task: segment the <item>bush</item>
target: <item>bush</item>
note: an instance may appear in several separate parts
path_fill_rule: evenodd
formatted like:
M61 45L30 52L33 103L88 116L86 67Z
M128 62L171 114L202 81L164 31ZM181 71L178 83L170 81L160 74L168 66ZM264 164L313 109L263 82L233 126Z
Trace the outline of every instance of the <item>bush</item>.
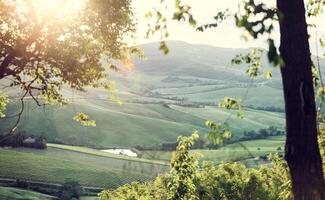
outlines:
M271 164L267 167L261 167L257 169L249 168L240 163L223 163L217 166L211 162L205 162L200 167L198 164L198 156L190 154L189 150L199 137L195 134L189 137L180 137L176 151L173 155L171 162L171 169L168 173L158 176L155 181L147 183L134 183L125 185L111 192L106 190L99 194L101 200L131 200L135 199L148 200L155 200L159 199L166 200L208 200L212 199L225 200L258 200L262 199L269 200L285 200L292 199L290 180L288 169L284 160L277 156L270 157Z
M47 143L46 138L42 137L35 138L32 136L27 136L27 133L23 132L18 132L14 134L10 134L0 135L0 146L9 146L14 148L17 147L26 147L30 148L43 149L47 148Z
M70 200L74 198L76 199L80 199L79 198L83 193L82 187L80 185L77 181L69 180L67 180L63 185L59 192L59 196L60 200Z
M29 188L29 184L28 181L20 179L16 179L16 187L21 188Z

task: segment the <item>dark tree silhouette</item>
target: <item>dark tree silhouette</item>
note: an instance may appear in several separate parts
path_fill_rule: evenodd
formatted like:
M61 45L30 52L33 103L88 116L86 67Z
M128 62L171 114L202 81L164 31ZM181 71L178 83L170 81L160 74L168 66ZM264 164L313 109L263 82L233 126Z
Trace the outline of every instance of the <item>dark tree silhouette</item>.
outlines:
M310 199L314 200L321 199L325 199L324 193L325 191L322 167L322 162L317 141L317 129L316 118L315 97L312 78L312 64L308 40L309 36L307 30L307 25L305 15L304 0L277 0L277 7L282 17L279 19L281 38L280 52L285 64L281 67L281 71L283 83L283 89L285 101L286 125L286 134L285 157L289 166L292 179L292 186L295 199Z

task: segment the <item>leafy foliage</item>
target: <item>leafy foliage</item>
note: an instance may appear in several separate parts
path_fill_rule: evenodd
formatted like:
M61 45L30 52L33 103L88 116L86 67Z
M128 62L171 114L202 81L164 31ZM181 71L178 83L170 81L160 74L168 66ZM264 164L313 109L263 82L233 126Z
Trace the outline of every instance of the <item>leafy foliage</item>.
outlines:
M255 39L260 35L266 33L270 34L274 28L273 21L273 20L277 20L277 13L276 9L272 8L268 8L264 3L256 3L256 1L252 0L245 0L247 1L242 1L239 5L239 10L237 14L235 15L236 25L239 27L244 27L249 34ZM255 16L260 16L258 17Z
M117 90L115 86L115 82L114 81L110 81L108 82L103 84L103 86L106 90L110 92L111 96L110 94L110 99L120 105L124 104L123 103L122 100L118 98L116 94Z
M168 54L169 53L169 49L165 40L169 37L169 35L167 27L167 19L165 14L160 11L156 9L153 9L153 10L146 13L145 17L149 20L148 23L148 27L147 31L146 36L149 37L159 32L160 37L161 41L159 46L159 50L161 50L164 54ZM190 11L191 7L187 4L183 4L181 0L175 0L175 11L174 11L172 19L178 21L185 21L192 26L195 27L197 23ZM165 0L161 0L160 3L163 4L167 2ZM167 4L163 6L167 9Z
M220 108L224 108L229 110L233 109L237 110L237 117L241 118L241 120L244 116L244 107L241 102L241 99L239 98L235 99L230 97L225 97L223 101L218 104L219 109Z
M53 6L40 7L46 4L41 1L32 0L16 1L5 0L0 2L0 47L1 51L0 60L0 79L11 76L12 80L11 86L18 86L29 95L40 105L39 97L42 97L45 104L56 103L65 104L67 102L60 93L62 86L67 85L76 90L84 91L86 86L96 86L103 87L107 81L107 69L111 69L113 60L124 61L130 59L130 54L136 52L135 48L129 47L123 39L127 36L131 36L134 31L134 26L131 18L133 14L131 10L130 0L115 0L111 1L101 0L87 0L75 6L72 1L53 1Z
M249 199L254 200L262 199L279 200L287 200L292 199L290 180L287 166L285 162L277 155L270 157L271 163L269 166L264 166L257 169L249 168L242 164L238 163L224 163L217 165L210 162L206 162L201 166L198 165L197 156L189 154L189 149L198 137L195 133L189 137L180 137L179 144L176 151L173 156L171 163L171 169L169 173L158 176L154 182L144 183L135 183L123 186L114 191L110 192L106 190L99 194L101 200L115 199L124 200L129 200L140 199L144 200L163 199L184 199L191 200L196 199L205 200L216 199L227 200L232 199L245 200Z
M164 39L168 37L169 35L167 28L167 18L161 12L154 9L153 11L150 11L145 14L145 16L148 20L148 29L146 33L146 37L148 37L152 36L158 32L159 30L161 39ZM159 50L162 50L164 54L168 54L169 52L169 50L167 46L165 41L161 41L160 44Z
M228 8L226 11L222 11L218 12L216 16L214 18L215 21L216 22L207 24L197 27L197 30L202 32L206 30L207 29L211 28L215 28L219 26L220 22L221 23L229 17L231 15L227 12L229 12Z
M75 116L72 118L76 121L81 123L81 125L86 126L91 126L95 127L96 126L96 122L95 121L90 119L90 118L87 114L79 112L77 112Z
M220 123L209 120L207 120L206 122L206 126L211 130L206 134L206 138L210 141L211 141L215 144L221 144L224 140L228 140L230 139L232 134L231 133L228 123Z
M196 192L196 187L194 181L196 178L196 172L198 165L197 155L191 155L189 152L190 148L194 145L194 142L200 137L196 132L189 137L181 137L178 139L179 143L176 149L176 152L174 152L171 161L171 169L167 177L168 181L167 182L167 199L174 200L178 200L197 199Z
M193 16L190 12L191 7L190 6L186 4L182 4L181 1L182 0L175 0L175 5L176 11L173 16L173 20L174 19L178 21L184 20L182 21L188 21L189 24L193 26L196 26L197 23Z
M5 113L7 105L9 101L8 96L2 92L0 90L0 118L1 118L5 117Z
M278 193L283 189L284 181L282 173L281 175L282 179L280 179L277 172L283 170L282 165L280 165L281 160L274 160L270 168L263 167L258 169L247 168L245 165L238 163L225 163L215 166L211 163L208 162L203 165L203 169L200 175L201 180L200 181L199 192L202 194L200 199L236 199L240 200L253 199L290 199Z
M135 183L123 186L112 192L104 191L100 194L101 200L114 199L130 200L137 199L149 200L158 199L195 199L206 200L210 199L227 200L231 199L246 200L248 199L253 200L263 199L278 200L288 200L293 199L291 188L291 180L288 166L284 160L278 155L270 155L268 158L271 164L262 166L256 169L247 167L243 164L239 163L224 163L217 165L211 162L204 162L200 167L197 162L197 155L189 155L189 149L198 137L195 133L190 137L180 137L179 144L173 156L172 160L171 169L169 173L161 175L152 183ZM324 122L325 117L319 113L318 117L319 127L319 145L323 159L325 155L325 130ZM187 196L183 193L187 191Z
M325 98L324 100L325 96L325 87L320 87L317 89L316 96L320 98L323 103L325 102Z
M165 55L169 53L169 49L164 39L168 38L169 34L167 28L167 19L163 13L162 12L155 9L153 9L153 10L146 13L145 16L148 20L148 29L146 33L146 37L150 37L157 33L158 31L160 35L162 41L160 43L159 48ZM163 3L163 1L160 2Z
M318 113L317 117L318 121L318 141L321 157L322 157L323 167L324 173L325 171L325 115L319 112Z
M272 75L270 71L266 70L262 73L261 71L260 73L260 68L262 67L261 58L263 54L263 50L262 49L254 48L251 52L244 55L240 54L236 55L231 61L232 64L247 64L248 66L246 72L251 78L255 78L261 75L261 74L266 78L268 79L272 77Z
M314 87L317 87L319 83L320 79L319 78L319 73L317 67L314 65L312 65L312 73L313 83Z
M319 41L320 41L320 45L323 47L325 47L325 38L320 38Z
M63 186L59 192L59 196L60 200L64 200L79 199L83 192L81 185L76 181L71 180L67 180L63 185Z
M308 0L307 3L306 9L307 15L307 16L311 17L309 16L316 16L322 13L323 11L323 6L325 6L325 1L321 0Z
M105 190L98 194L100 200L146 200L153 199L154 193L153 189L154 189L153 185L150 183L145 183L141 184L134 182L135 183L127 184L125 185L120 187L116 190L112 192L110 192L107 190Z
M273 23L281 18L281 14L277 12L276 8L271 8L267 7L265 3L258 3L253 0L244 0L239 5L239 10L235 16L236 23L237 27L244 28L250 36L256 39L261 35L268 34L269 36L274 29L274 25ZM267 41L268 43L268 58L270 62L275 66L282 65L283 61L276 48L273 39L269 37Z

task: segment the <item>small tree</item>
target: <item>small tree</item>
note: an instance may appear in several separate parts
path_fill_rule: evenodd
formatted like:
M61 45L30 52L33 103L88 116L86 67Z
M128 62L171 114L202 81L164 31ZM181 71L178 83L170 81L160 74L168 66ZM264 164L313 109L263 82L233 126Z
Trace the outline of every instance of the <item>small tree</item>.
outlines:
M196 178L197 168L198 170L198 164L197 155L194 155L189 152L190 148L194 145L194 142L198 140L199 136L196 132L189 137L179 137L178 141L179 143L176 150L173 154L171 161L171 170L168 176L169 178L167 182L167 199L172 200L191 200L198 199L196 192L196 187L194 182Z

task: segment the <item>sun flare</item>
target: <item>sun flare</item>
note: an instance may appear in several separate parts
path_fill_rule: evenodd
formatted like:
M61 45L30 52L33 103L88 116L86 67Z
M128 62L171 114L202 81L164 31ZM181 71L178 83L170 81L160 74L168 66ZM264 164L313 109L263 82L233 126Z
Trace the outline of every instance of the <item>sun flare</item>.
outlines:
M47 14L55 12L60 14L61 16L65 16L79 11L83 8L85 4L85 0L33 0L34 6L42 15L47 15Z

